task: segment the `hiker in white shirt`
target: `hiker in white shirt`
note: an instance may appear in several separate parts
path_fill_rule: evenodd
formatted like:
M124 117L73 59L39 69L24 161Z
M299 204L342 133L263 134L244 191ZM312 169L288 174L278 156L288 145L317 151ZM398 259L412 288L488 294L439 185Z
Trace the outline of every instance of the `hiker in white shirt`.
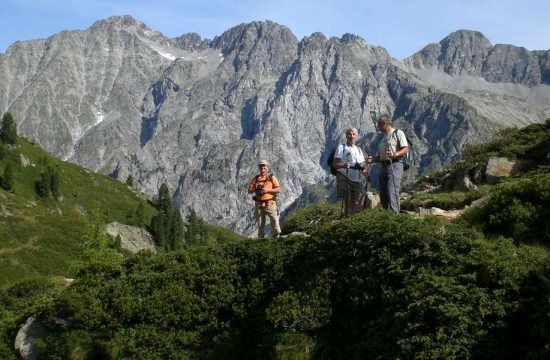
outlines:
M361 210L361 206L360 201L363 190L362 178L365 174L364 169L366 161L360 148L355 145L358 132L355 128L350 128L346 130L346 143L338 146L335 152L333 163L338 172L336 176L337 186L337 192L338 196L345 200L345 215L350 216Z

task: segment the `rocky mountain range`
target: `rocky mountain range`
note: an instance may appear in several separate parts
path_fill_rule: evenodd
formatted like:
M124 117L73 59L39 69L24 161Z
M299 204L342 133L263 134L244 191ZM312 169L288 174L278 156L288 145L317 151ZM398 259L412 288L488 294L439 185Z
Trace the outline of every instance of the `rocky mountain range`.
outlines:
M489 141L501 127L520 127L550 118L550 50L531 51L511 45L493 45L480 32L461 30L403 60L393 59L384 48L370 45L360 37L349 34L328 39L320 32L298 40L287 27L269 21L240 24L209 41L193 33L171 39L127 15L98 21L87 30L62 32L45 39L15 42L0 58L0 111L13 113L20 134L39 144L55 156L125 181L130 174L139 189L153 196L163 182L174 192L174 202L185 214L191 207L205 220L243 234L253 234L252 202L245 188L255 172L258 159L268 159L283 188L278 200L282 210L311 195L309 189L315 185L327 185L333 181L324 164L332 147L344 140L344 129L353 126L359 130L359 143L367 153L373 153L377 142L375 123L380 113L390 113L413 141L418 165L408 176L438 169L458 159L465 144Z

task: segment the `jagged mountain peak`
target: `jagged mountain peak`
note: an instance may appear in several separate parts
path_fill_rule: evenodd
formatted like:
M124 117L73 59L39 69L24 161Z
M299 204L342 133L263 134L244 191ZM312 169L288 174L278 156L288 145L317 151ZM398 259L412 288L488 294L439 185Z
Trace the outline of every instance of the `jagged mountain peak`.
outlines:
M490 48L493 46L490 42L481 32L477 31L461 29L453 32L440 41L441 48L446 48L455 46L470 47L475 47Z
M448 35L438 43L429 44L417 53L404 60L405 64L419 70L433 68L453 76L467 75L482 78L487 81L495 83L512 83L532 86L549 83L546 73L548 65L541 56L524 48L511 45L498 44L494 46L483 34L477 31L465 30L458 30Z
M188 51L198 51L203 50L207 48L211 40L207 39L202 39L200 35L196 33L188 33L177 37L170 39L170 43L175 47Z
M150 30L144 23L136 19L129 15L124 15L120 16L112 16L105 19L99 20L95 22L92 26L92 28L97 27L112 27L114 26L126 28L129 27L136 27L145 29Z
M218 48L231 48L250 41L255 42L261 39L266 40L278 40L297 44L298 40L288 27L267 20L265 21L256 21L249 23L244 23L236 26L226 31L221 35L214 38L211 46Z
M151 39L158 42L167 43L168 39L160 32L152 30L144 23L136 19L129 15L123 15L121 16L114 16L95 22L88 30L91 34L104 33L108 36L121 31L138 35L140 37Z

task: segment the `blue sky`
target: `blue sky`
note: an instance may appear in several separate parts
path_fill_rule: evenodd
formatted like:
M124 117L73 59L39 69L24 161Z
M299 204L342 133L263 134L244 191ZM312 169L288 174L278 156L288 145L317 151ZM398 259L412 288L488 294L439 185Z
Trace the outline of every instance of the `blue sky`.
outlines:
M322 32L328 37L351 33L361 36L368 44L385 47L392 56L402 60L431 42L438 42L452 32L461 29L475 30L483 33L493 45L501 43L525 47L530 50L550 50L550 0L388 0L229 0L10 0L0 0L0 53L5 53L8 46L18 40L28 40L47 37L64 30L82 30L91 26L95 21L116 15L130 15L167 36L174 37L190 32L196 32L204 38L212 38L241 23L259 20L270 20L286 26L300 39L314 32Z

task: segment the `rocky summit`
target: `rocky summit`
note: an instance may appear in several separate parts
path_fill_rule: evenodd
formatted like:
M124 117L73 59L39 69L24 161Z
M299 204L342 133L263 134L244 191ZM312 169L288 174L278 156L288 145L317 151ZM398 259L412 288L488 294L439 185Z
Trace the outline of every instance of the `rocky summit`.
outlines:
M413 141L418 164L407 176L438 169L458 159L465 144L489 141L501 127L520 127L550 118L550 50L531 51L511 45L493 45L479 32L461 30L401 61L390 57L384 48L370 45L360 37L350 34L328 39L320 32L298 40L287 27L268 21L241 24L210 40L193 33L169 38L127 15L99 21L85 31L64 31L45 39L16 42L0 58L0 110L13 113L20 134L37 143L56 156L124 181L131 174L136 187L153 196L163 182L174 192L174 202L185 214L191 207L205 220L243 234L254 233L252 202L246 190L248 182L257 171L256 162L267 158L284 189L278 197L280 209L290 208L308 193L313 184L326 185L334 181L324 165L332 147L344 140L344 129L353 126L359 130L359 144L368 153L374 153L377 137L374 124L381 113L390 113Z

